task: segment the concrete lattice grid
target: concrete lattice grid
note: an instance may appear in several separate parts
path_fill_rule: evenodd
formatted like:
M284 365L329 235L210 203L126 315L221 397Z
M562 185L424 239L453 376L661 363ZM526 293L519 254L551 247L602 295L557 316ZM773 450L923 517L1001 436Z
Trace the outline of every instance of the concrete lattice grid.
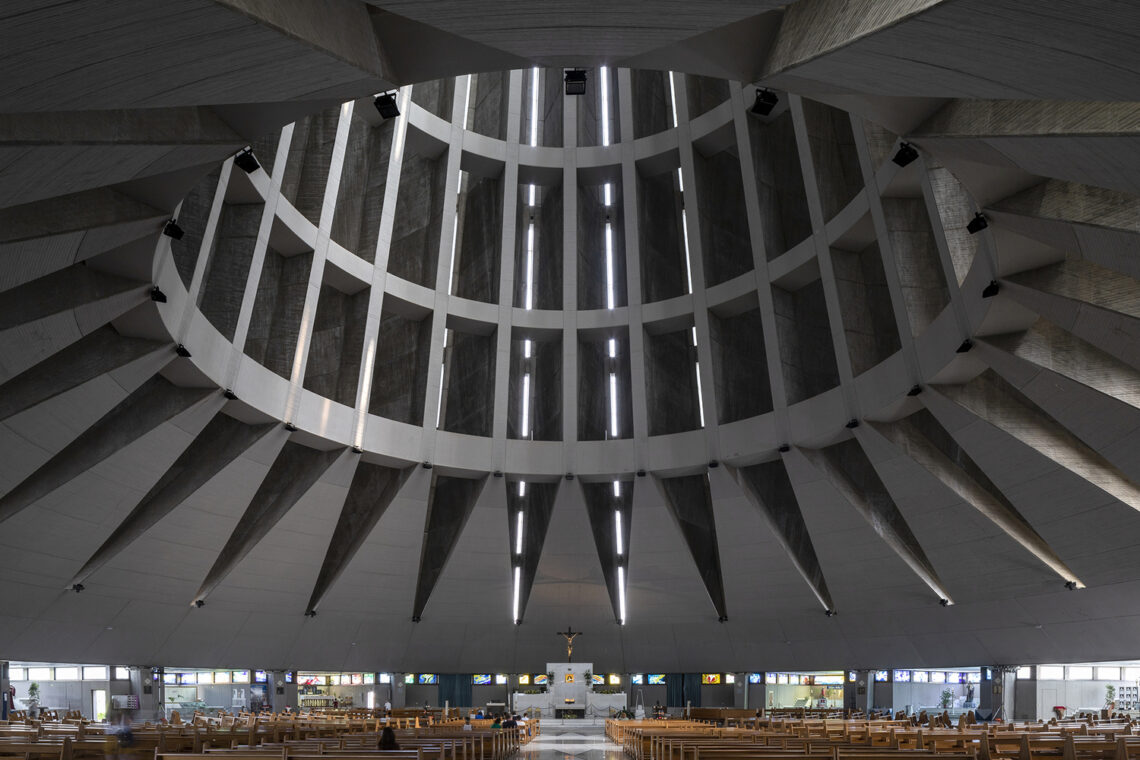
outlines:
M1138 624L1136 374L1137 110L1120 15L1137 11L1090 3L1058 63L1032 51L1067 19L1007 2L841 3L803 0L780 12L725 8L716 28L664 27L640 38L624 16L580 54L591 84L586 98L563 97L559 68L566 53L527 15L506 45L476 15L400 18L345 1L314 23L302 5L282 3L269 19L239 3L197 3L182 12L223 51L258 44L244 64L219 53L204 67L190 36L155 54L119 25L119 58L93 63L82 80L64 65L47 68L40 88L13 79L0 94L6 164L0 178L1 502L3 654L17 658L454 671L528 669L549 658L552 624L588 629L575 649L608 671L910 666L1126 658ZM34 13L9 25L40 45L7 45L9 61L34 65L55 49L63 65L84 46L52 47L83 14L46 21ZM424 74L448 76L399 89L400 119L380 120L370 95ZM756 80L779 88L780 106L767 118L748 113ZM609 62L611 146L601 145L600 63ZM164 10L122 7L107 16L162 25ZM613 240L614 309L606 308L605 219ZM247 175L224 156L249 143L262 168ZM526 309L527 234L533 217L538 260ZM1003 22L1028 30L1021 45L986 42ZM512 622L513 565L525 569L519 627ZM901 134L922 150L907 168L892 163ZM618 434L610 434L608 373L618 388ZM118 84L159 59L166 65L133 88ZM186 233L179 241L158 233L172 214ZM539 93L535 146L530 146L531 90ZM528 433L522 433L522 388L529 373ZM965 229L977 210L991 223L977 235ZM621 616L618 566L626 579L626 625ZM236 88L230 68L245 65L248 82ZM525 512L521 557L515 515ZM619 556L613 512L623 515Z

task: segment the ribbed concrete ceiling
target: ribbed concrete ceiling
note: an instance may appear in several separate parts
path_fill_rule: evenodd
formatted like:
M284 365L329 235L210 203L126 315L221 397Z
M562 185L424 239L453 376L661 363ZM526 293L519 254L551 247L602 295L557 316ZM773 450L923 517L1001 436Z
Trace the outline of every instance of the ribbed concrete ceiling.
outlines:
M909 666L1130 658L1140 626L1140 533L1137 288L1140 223L1136 49L1140 14L1133 3L817 0L777 3L190 2L23 3L0 13L0 157L0 547L0 656L37 660L464 671L531 670L559 652L553 625L586 629L575 652L610 671ZM706 289L704 279L732 269L730 237L691 236L701 261L693 297L642 303L656 270L625 271L644 280L612 318L599 308L520 312L507 284L495 299L449 297L445 278L384 277L386 270L333 233L338 188L306 175L299 138L277 156L279 127L320 111L285 131L336 156L360 127L407 138L409 174L432 162L510 183L500 197L514 205L513 183L620 182L624 213L651 208L655 176L681 165L693 226L730 231L707 201L737 202L716 180L725 166L745 165L746 271ZM377 331L384 312L424 323L432 360L442 359L444 328L456 336L450 355L460 367L440 431L423 415L438 381L395 381L380 396L411 387L419 421L354 410L355 382L308 374L289 351L250 362L249 324L259 280L208 272L203 258L184 275L159 230L177 207L187 216L227 213L212 250L236 261L248 238L280 254L281 284L304 263L285 311L300 314L306 292L331 287L345 326ZM621 135L613 149L519 148L520 107L500 137L458 131L461 107L435 113L414 87L397 127L380 125L365 97L392 85L534 64L665 68L781 87L782 105L769 123L747 115L751 89L734 82L701 118L684 118L706 82L681 76L682 127L635 135L641 74L616 77ZM572 392L555 402L567 440L521 442L506 433L513 336L563 336L564 388L588 359L588 336L618 327L630 345L631 432L622 441L588 440ZM708 425L689 431L653 403L679 352L668 340L697 326ZM767 147L787 138L810 198L806 245L793 245L794 215L755 195ZM522 626L511 624L513 487L521 477L550 492L530 505L527 568ZM465 389L492 389L491 434L471 436ZM765 381L744 391L721 373L755 352ZM613 556L604 524L616 504L628 522L624 560ZM905 172L891 165L895 134L911 139L924 155ZM264 168L248 177L221 160L252 142ZM503 212L501 271L511 272L514 209ZM645 263L644 221L627 223L631 263ZM876 311L869 265L885 273L891 309ZM628 572L628 622L619 627L615 567ZM819 393L814 357L827 355L837 382ZM489 378L458 357L500 355ZM986 212L990 229L972 237L962 228L977 209ZM526 87L516 72L502 91L518 107ZM842 156L856 157L858 180L843 183ZM320 311L302 324L317 331L337 320ZM931 260L909 258L928 234ZM625 488L616 503L604 495L615 477ZM566 192L555 211L587 203Z

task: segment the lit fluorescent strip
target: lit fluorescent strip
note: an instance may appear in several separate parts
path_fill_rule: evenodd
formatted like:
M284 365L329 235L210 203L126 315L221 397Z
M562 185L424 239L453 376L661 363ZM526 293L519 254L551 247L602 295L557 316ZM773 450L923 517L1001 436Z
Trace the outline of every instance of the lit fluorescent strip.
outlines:
M529 421L530 417L529 406L530 384L530 373L525 373L523 378L522 399L522 408L521 437L525 438L529 436Z
M623 553L623 546L622 527L621 514L620 510L615 510L615 523L616 543L617 555L620 557Z
M672 111L672 125L675 129L678 125L677 108L677 103L675 91L674 72L670 71L669 74L669 79L670 95Z
M610 406L610 432L612 438L618 438L618 421L617 398L617 388L616 373L609 373L609 380Z
M685 256L686 270L688 292L690 295L693 291L690 254L688 237L687 222L687 216L683 208L681 214L683 230L683 239Z
M437 402L437 407L436 424L437 430L440 426L442 409L442 400L444 384L444 377L446 364L441 364L439 390Z
M469 114L471 87L473 78L473 74L466 77L466 83L464 104L463 113L463 128L467 129Z
M451 247L451 253L449 269L449 278L447 288L447 293L452 295L452 291L454 276L458 234L458 202L457 205L456 214L453 221L453 237ZM460 196L462 191L462 171L459 184L460 190Z
M619 614L620 618L619 622L624 625L626 618L626 595L625 590L624 567L619 566L617 570L618 574L619 606Z
M698 399L698 404L700 423L702 429L705 425L705 414L703 406L703 397L701 383L700 368L699 361L695 362L696 380Z
M616 497L620 497L621 494L620 481L616 480L613 483L613 495Z
M607 308L611 310L615 308L614 287L613 258L612 233L612 224L607 220L605 227L606 270L607 286Z
M528 225L527 240L526 286L525 293L525 309L530 311L533 307L533 284L535 227L533 221Z
M517 514L516 529L516 539L515 554L522 555L523 539L523 534L524 514L523 510L519 510Z
M513 610L513 621L520 621L519 612L520 596L521 574L521 567L515 565L514 572Z
M520 479L519 484L518 493L519 497L524 497L526 492L526 482L521 480Z
M601 83L601 110L602 132L602 146L610 146L609 107L609 85L607 67L601 66L599 75Z
M531 359L532 347L532 343L530 339L526 339L524 342L524 358Z
M608 182L604 184L604 205L608 207L612 205L611 184Z
M537 146L538 97L539 79L539 68L533 66L531 80L531 100L530 139L529 144L532 146Z
M608 341L609 357L611 358L616 358L616 339L612 338Z

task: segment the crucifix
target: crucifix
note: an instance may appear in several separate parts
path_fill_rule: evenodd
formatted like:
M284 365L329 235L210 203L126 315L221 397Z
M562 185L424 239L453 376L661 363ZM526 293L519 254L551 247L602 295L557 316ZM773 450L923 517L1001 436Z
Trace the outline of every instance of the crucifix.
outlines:
M574 632L572 627L568 626L567 632L555 632L559 635L565 637L567 644L567 662L572 662L573 641L577 636L582 635L582 632Z

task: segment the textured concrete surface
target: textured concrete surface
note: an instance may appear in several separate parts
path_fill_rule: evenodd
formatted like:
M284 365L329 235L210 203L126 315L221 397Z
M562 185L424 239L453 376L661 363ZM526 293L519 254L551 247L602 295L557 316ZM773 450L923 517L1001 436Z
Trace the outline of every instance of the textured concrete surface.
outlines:
M375 127L354 111L346 150L331 235L333 239L368 262L374 262L388 175L394 127L389 120Z
M946 278L925 203L921 198L882 198L882 207L890 245L893 252L912 335L921 335L950 301Z
M733 150L725 150L708 157L694 151L694 163L702 248L701 254L705 285L709 287L735 278L751 270L753 265L738 155Z
M431 319L414 320L388 311L381 316L377 351L372 376L369 412L393 420L419 426L423 421L431 332Z
M612 483L581 483L580 487L597 553L613 610L614 619L621 620L620 597L617 582L617 566L622 565L628 566L628 555L632 530L634 484L630 481L624 481L618 496L614 496ZM614 512L620 512L622 516L622 536L623 556L618 555L616 530L614 526Z
M212 171L200 180L182 202L178 216L179 226L185 231L181 240L171 240L170 244L177 270L184 285L188 290L191 284L219 178L220 168Z
M682 295L687 292L687 277L680 208L680 200L675 171L651 177L638 176L638 198L642 302L649 303Z
M805 99L803 103L804 116L807 127L812 159L825 218L829 220L848 204L863 188L863 179L858 160L849 114L817 102Z
M450 201L444 198L446 181L446 158L431 159L412 154L405 157L401 173L388 264L388 272L426 287L434 287L438 263L439 244L444 204Z
M326 182L332 157L332 150L341 108L331 108L296 122L281 185L281 195L291 202L310 222L317 223L320 219L325 193Z
M562 262L563 230L562 185L538 186L536 190L537 207L532 209L528 204L529 191L525 184L520 188L517 212L518 226L515 239L514 290L514 307L525 307L526 288L527 230L533 216L534 226L534 271L532 289L533 309L560 309L563 303L562 294L563 269Z
M472 511L486 482L486 477L471 479L438 475L433 475L428 500L414 606L412 613L414 619L421 616Z
M831 249L831 258L852 370L861 374L901 349L901 345L895 323L881 253L877 244L873 243L861 251L855 252Z
M776 317L776 327L780 342L781 366L788 402L796 402L823 392L838 385L839 379L826 305L821 280L816 280L794 292L773 285L772 294Z
M754 118L747 121L761 212L763 216L763 239L767 259L771 260L793 247L811 234L811 222L808 209L803 174L797 155L794 128L790 112L785 111L782 115L767 123Z
M503 188L500 180L469 175L465 193L460 194L461 216L460 236L456 252L454 293L460 297L497 304L499 298L499 274L502 219Z
M292 372L298 337L301 326L306 292L313 260L312 252L285 257L270 247L266 251L253 307L250 324L244 344L244 353L283 378L289 378Z
M523 340L512 340L511 345L511 365L509 381L509 395L507 399L507 437L557 441L563 438L562 414L563 382L562 359L562 345L560 340L531 340L531 359L526 359ZM521 435L523 375L530 374L529 389L529 430L526 436Z
M772 410L773 404L765 350L762 319L759 309L752 309L722 318L710 313L709 318L710 346L716 383L717 419L722 424L764 414Z
M232 340L236 329L264 210L264 204L227 204L223 205L218 227L218 237L215 245L209 253L199 299L199 307L203 315L228 339Z
M305 371L304 388L348 406L355 405L360 366L362 360L364 333L369 297L367 289L351 295L345 294L328 285L323 285L321 290L309 351L309 360Z
M508 544L512 549L513 557L512 564L521 568L519 598L519 609L520 619L525 619L525 614L550 524L555 501L561 482L526 482L524 496L519 495L519 481L504 480L505 491ZM513 553L514 548L518 546L518 521L517 514L523 512L522 554Z
M657 481L665 497L666 502L684 538L714 608L721 619L725 619L728 615L716 528L708 476L703 474L673 478L662 478Z
M662 435L700 428L699 405L696 384L695 357L690 330L684 330L661 334L647 334L645 342L646 360L646 402L649 409L649 435Z
M610 222L611 237L614 307L626 306L628 292L625 274L626 262L622 208L622 196L620 183L611 183L611 207L604 204L604 187L597 185L578 185L578 215L577 219L578 261L577 274L578 294L577 303L579 309L608 309L606 250L606 221Z
M452 432L481 436L490 436L494 409L495 345L494 335L475 335L452 330L447 351L448 381L443 400L444 408L441 421L441 428Z
M636 70L632 72L633 122L633 136L637 138L663 131L672 126L668 75L664 71Z

